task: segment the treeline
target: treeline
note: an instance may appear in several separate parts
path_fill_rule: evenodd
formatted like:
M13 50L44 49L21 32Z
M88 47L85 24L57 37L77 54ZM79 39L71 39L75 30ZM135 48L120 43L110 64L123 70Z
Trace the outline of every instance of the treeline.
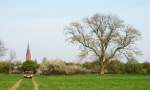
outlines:
M100 71L100 66L98 61L90 62L86 62L82 64L68 63L67 63L63 61L57 60L47 61L49 60L44 60L42 63L38 64L34 61L21 63L22 62L15 62L11 63L7 61L0 61L0 73L4 73L19 74L23 73L24 70L33 70L34 72L34 73L42 75L63 75L61 74L65 75L80 74L92 74L99 73ZM138 61L134 60L129 60L129 61L125 63L118 60L114 60L107 63L107 65L105 67L105 73L110 74L150 74L150 62L139 63Z
M9 61L0 61L0 73L7 73L5 74L11 73L18 74L16 73L21 73L22 71L22 63L20 62L14 62L10 63Z
M110 61L107 65L105 71L105 73L110 74L150 74L150 62L139 63L138 61L134 60L129 60L129 61L125 63L118 60L112 60L114 61ZM99 70L100 68L97 62L91 62L93 63L86 62L88 63L84 63L83 66L84 67L91 70L92 71L94 72L92 73L99 73Z
M0 73L11 74L20 74L24 72L25 70L29 71L27 70L32 70L35 74L37 69L38 69L39 65L39 63L38 65L36 61L29 61L21 63L21 62L16 61L12 62L8 61L0 61Z

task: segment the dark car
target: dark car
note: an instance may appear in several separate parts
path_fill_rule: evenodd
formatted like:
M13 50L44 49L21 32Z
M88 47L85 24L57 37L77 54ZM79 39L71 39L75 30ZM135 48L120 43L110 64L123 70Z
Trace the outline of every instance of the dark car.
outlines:
M33 74L33 72L31 71L25 71L24 73L24 77L27 78L32 78Z

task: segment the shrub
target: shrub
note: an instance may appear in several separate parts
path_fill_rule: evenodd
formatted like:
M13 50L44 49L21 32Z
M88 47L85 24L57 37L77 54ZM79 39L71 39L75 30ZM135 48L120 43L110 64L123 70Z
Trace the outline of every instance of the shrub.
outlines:
M38 65L37 64L36 62L29 60L31 61L25 61L22 65L23 72L24 71L33 71L35 73Z
M59 74L79 74L87 72L85 71L87 70L83 68L79 65L73 64L66 64L65 62L58 60L53 61L55 60L51 61L45 61L41 63L39 72L41 72L41 73L46 75Z
M110 62L107 66L108 73L117 74L125 73L125 64L117 60L114 60Z
M91 62L86 62L82 65L84 69L85 68L88 69L88 72L93 73L99 73L100 69L100 66L98 61L95 61Z
M144 62L143 64L144 74L150 74L150 63L148 62Z
M132 74L142 74L143 72L143 68L142 64L141 64L134 60L130 61L129 60L126 64L126 68L125 69L127 73Z
M9 73L9 64L10 66L9 62L3 61L1 62L0 63L0 73Z

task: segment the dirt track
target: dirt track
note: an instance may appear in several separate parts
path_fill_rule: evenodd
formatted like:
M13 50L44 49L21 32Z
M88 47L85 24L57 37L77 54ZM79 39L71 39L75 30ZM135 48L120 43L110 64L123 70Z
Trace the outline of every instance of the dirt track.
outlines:
M19 86L22 81L22 79L18 80L9 90L16 90Z
M34 90L40 90L37 83L33 78L32 81L34 86Z

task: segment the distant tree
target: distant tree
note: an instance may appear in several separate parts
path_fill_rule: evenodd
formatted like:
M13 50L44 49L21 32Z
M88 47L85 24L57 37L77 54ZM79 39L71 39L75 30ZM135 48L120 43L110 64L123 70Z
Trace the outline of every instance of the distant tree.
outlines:
M1 42L3 41L0 41L0 57L5 55L5 51L8 50L3 46L5 45Z
M100 69L100 74L103 75L106 68L106 64L115 57L132 57L139 53L135 47L135 43L139 38L141 35L139 31L131 26L127 24L122 20L115 16L109 15L96 14L92 16L87 18L82 22L75 22L71 23L65 28L66 32L66 35L69 41L74 44L78 44L80 47L81 51L80 55L81 57L85 57L89 55L92 56L94 55L99 61Z
M143 74L143 68L142 64L141 64L137 62L139 61L133 59L129 60L126 64L125 69L127 73L132 74Z
M24 71L33 71L35 73L38 66L38 65L35 61L27 60L29 61L25 61L22 65L23 72Z
M0 64L0 73L7 73L8 75L9 71L9 62L7 61L1 61Z
M47 58L45 57L43 57L43 62L46 62L47 60Z
M22 60L20 60L11 62L12 64L12 66L11 73L16 74L18 74L22 72L22 63L20 61Z
M145 74L150 74L150 62L144 62L143 65L144 71L145 69Z
M16 52L12 50L11 50L9 54L9 74L11 74L12 68L12 62L16 57Z

